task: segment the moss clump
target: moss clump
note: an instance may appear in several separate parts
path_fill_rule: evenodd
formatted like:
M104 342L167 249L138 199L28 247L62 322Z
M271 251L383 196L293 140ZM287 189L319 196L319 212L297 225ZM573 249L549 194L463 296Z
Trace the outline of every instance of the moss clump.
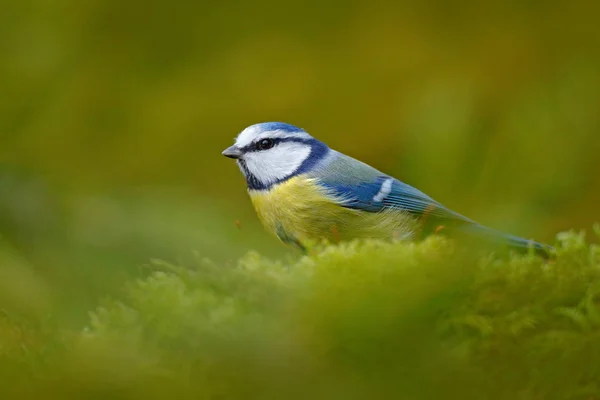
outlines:
M417 244L405 243L357 242L317 249L296 261L274 262L251 252L234 266L220 266L201 260L191 267L154 262L151 276L128 284L121 298L109 300L91 314L89 327L68 342L62 355L51 362L45 377L37 378L32 393L58 398L83 397L99 394L122 398L188 397L218 399L241 398L341 398L345 399L388 398L426 399L439 398L474 399L585 399L600 397L600 249L587 243L581 233L560 234L555 259L549 262L531 255L514 255L506 259L470 256L438 236Z

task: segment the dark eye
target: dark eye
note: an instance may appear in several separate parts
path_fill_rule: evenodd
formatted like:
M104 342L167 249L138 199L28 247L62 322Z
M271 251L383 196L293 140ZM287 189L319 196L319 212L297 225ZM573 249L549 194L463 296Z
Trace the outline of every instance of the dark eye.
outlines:
M261 139L256 145L257 150L266 150L272 148L274 145L274 141L271 139Z

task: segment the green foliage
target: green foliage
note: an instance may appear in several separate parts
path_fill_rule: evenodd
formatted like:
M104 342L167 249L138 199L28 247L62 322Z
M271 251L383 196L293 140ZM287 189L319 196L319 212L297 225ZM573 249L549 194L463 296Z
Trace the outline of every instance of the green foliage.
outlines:
M218 265L199 258L188 267L154 260L148 277L127 283L120 295L106 300L92 314L84 331L67 333L64 328L55 328L53 337L44 337L44 349L34 344L47 324L32 327L2 318L0 324L3 344L2 355L22 365L36 366L36 372L27 376L29 395L50 398L90 398L94 396L129 399L170 397L219 399L242 398L341 398L345 399L386 398L428 399L435 398L478 399L588 399L600 396L600 247L587 243L582 233L560 233L555 259L547 262L532 255L476 257L438 236L419 243L356 242L316 248L297 260L276 263L252 251L235 264ZM9 341L15 326L23 334L26 352L20 343ZM44 359L41 367L34 360Z

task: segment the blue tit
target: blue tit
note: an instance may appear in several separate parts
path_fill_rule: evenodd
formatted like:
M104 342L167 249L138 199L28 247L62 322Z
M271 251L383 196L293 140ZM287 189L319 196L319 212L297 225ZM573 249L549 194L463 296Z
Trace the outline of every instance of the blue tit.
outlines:
M526 251L530 246L539 254L546 255L551 247L542 244L499 232L483 226L451 210L420 191L362 162L329 148L326 144L314 138L302 129L286 123L269 122L252 125L243 130L236 139L235 144L222 152L224 156L235 159L246 180L251 201L263 225L283 242L303 248L303 243L318 241L324 239L332 242L364 238L411 240L438 231L463 233L471 237L480 237Z

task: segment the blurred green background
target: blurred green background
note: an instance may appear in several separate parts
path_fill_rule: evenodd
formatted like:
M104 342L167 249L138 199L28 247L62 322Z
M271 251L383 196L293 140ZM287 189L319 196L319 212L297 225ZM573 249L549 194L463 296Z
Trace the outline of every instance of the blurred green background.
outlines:
M100 297L116 292L129 277L144 275L149 259L184 260L198 255L229 263L252 248L272 257L294 257L295 253L264 233L248 201L242 177L234 163L219 154L244 127L257 122L282 121L298 125L336 149L360 159L419 188L450 207L489 226L550 242L557 231L569 228L587 228L600 219L600 72L600 3L592 1L395 2L391 1L215 2L90 0L24 0L0 3L0 232L2 264L0 307L22 313L59 315L79 325Z

